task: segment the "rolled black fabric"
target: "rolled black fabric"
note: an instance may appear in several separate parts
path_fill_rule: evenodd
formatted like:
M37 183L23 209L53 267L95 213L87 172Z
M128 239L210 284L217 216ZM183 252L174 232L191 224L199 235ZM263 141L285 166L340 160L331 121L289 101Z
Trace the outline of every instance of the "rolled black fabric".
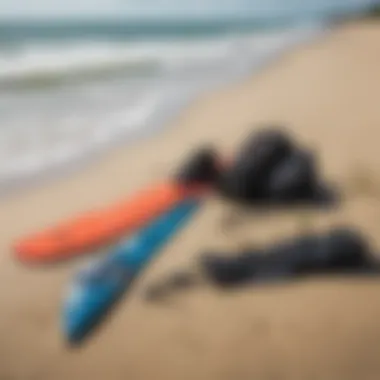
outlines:
M234 285L249 281L274 279L317 273L343 271L349 269L359 269L370 264L369 248L365 240L358 232L345 228L340 228L319 236L304 236L292 241L288 241L265 249L246 251L235 257L230 258L219 256L215 253L205 255L201 258L200 263L202 270L211 281L223 286Z

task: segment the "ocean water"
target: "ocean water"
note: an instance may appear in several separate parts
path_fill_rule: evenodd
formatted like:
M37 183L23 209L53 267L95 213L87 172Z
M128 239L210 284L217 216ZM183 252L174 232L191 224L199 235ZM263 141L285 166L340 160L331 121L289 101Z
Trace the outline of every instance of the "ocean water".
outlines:
M290 48L313 39L328 31L329 16L352 10L342 6L333 8L329 5L328 10L301 14L296 10L286 17L225 18L201 19L126 21L60 21L52 22L0 20L0 192L49 172L56 173L62 168L77 165L81 160L95 156L115 145L131 143L136 139L158 131L192 99L199 94L252 74Z

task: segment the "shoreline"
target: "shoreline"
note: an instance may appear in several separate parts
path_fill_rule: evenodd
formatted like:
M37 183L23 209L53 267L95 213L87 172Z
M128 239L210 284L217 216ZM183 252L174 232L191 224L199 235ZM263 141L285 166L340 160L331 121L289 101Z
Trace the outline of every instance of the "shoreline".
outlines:
M177 119L200 98L205 99L221 91L226 91L230 87L248 80L252 77L258 75L268 67L296 49L323 38L331 32L331 27L322 26L318 27L305 27L299 28L289 27L281 31L265 31L258 36L259 40L263 36L289 36L284 42L265 53L259 52L259 59L252 61L250 57L245 57L249 63L243 70L239 70L226 78L220 79L204 86L190 91L172 104L163 102L146 121L143 125L130 130L126 128L109 137L104 141L93 141L89 146L83 146L82 153L75 149L75 156L64 156L63 160L54 158L53 162L47 163L48 156L41 156L37 164L30 167L29 163L25 166L26 162L20 166L18 161L19 157L15 158L17 165L10 171L8 176L0 177L0 198L7 197L9 193L22 191L25 189L42 186L46 183L56 180L61 176L66 177L81 171L103 159L109 152L124 148L128 149L131 145L136 144L145 139L153 138L169 126L175 124ZM100 131L92 131L95 133Z
M380 158L378 154L380 78L377 74L380 63L380 52L374 48L380 40L380 23L362 22L337 29L323 39L294 50L250 78L198 98L159 133L130 146L109 151L101 160L83 170L0 200L0 248L4 254L0 257L0 302L3 312L0 316L2 363L0 377L47 380L107 379L209 380L257 378L265 380L276 378L297 380L312 379L351 380L374 379L380 376L379 280L373 279L311 279L281 287L250 287L226 293L207 287L176 297L172 307L147 303L141 297L147 285L174 270L192 265L200 253L208 249L233 249L244 244L268 244L277 239L290 238L306 230L318 231L346 223L363 231L375 248L380 248ZM263 124L281 124L295 135L295 139L317 151L323 177L337 185L344 195L340 207L329 212L313 211L297 212L293 210L244 218L233 231L223 228L223 220L239 210L218 199L209 199L185 230L175 238L145 272L105 324L81 350L70 351L62 340L59 316L63 294L72 275L88 257L48 268L29 268L16 262L8 249L15 238L91 208L106 205L168 175L193 147L206 143L213 143L222 154L230 154L246 135Z

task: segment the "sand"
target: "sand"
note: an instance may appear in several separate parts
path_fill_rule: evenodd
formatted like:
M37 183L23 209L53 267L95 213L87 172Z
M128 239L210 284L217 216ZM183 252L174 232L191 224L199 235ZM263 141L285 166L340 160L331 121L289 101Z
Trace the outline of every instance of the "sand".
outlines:
M341 27L326 38L291 52L250 79L199 99L161 133L132 146L117 149L86 168L59 179L26 189L0 201L0 379L77 380L91 379L170 380L243 380L247 379L360 380L380 378L380 280L364 278L314 278L285 285L252 286L224 293L206 285L188 292L175 294L166 305L147 303L142 296L147 286L176 270L189 267L203 250L218 248L227 249L246 244L259 244L297 235L306 230L322 231L331 226L348 225L360 228L375 248L380 249L380 113L379 108L380 88L380 23L360 22ZM15 238L66 217L122 198L157 179L164 178L192 148L203 143L214 143L223 154L231 154L247 133L267 123L279 123L289 129L302 144L316 150L324 177L337 185L342 192L342 201L339 207L331 210L286 210L258 215L253 213L235 217L239 209L216 198L209 199L188 226L169 245L138 281L104 326L80 349L69 350L60 333L60 310L63 293L70 277L85 258L46 268L21 266L11 255L10 246ZM232 217L236 219L233 225L226 223Z

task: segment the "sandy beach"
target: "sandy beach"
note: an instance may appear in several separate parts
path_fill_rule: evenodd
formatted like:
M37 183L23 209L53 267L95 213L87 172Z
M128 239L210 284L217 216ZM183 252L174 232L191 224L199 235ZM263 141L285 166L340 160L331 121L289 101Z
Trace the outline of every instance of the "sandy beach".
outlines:
M343 26L321 39L287 54L250 79L198 99L161 133L130 146L113 151L84 169L18 192L0 201L0 337L0 380L85 380L151 380L249 380L374 380L380 378L380 279L335 278L331 279L315 278L282 286L250 287L223 293L208 286L174 296L170 304L157 305L146 302L142 296L146 286L175 270L189 266L204 251L211 248L235 248L243 244L259 244L296 236L305 230L322 231L331 226L346 225L360 228L376 249L380 250L380 156L379 152L380 122L379 98L380 94L380 23L365 21ZM248 132L267 124L279 124L289 129L299 142L317 151L323 176L337 186L342 193L340 208L329 210L290 210L259 215L253 213L240 218L233 228L224 222L240 210L214 197L209 199L189 225L173 240L136 283L101 329L81 349L69 350L60 333L60 307L65 288L74 271L86 258L47 268L23 266L12 257L11 244L18 237L80 212L116 201L169 174L191 149L204 143L213 143L223 154L230 155Z

